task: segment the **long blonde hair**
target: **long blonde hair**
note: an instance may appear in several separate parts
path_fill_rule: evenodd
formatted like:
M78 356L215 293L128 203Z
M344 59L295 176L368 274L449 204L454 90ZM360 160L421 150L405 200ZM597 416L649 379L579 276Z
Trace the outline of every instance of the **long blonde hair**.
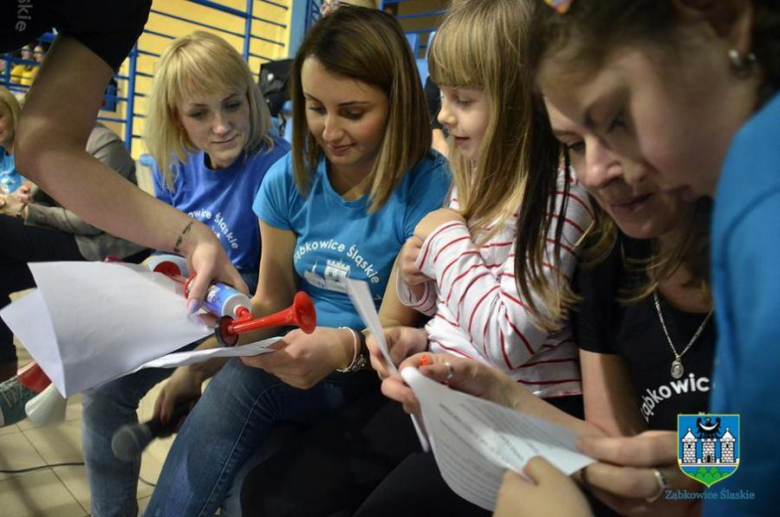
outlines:
M455 148L451 153L450 160L461 213L468 221L471 231L493 225L494 231L520 208L515 237L515 276L518 288L527 302L534 322L540 328L551 332L559 328L575 298L565 277L560 272L557 282L549 282L544 272L545 262L550 261L557 267L566 203L555 204L560 146L553 136L545 113L535 98L529 72L524 63L524 49L533 1L527 0L471 0L455 1L435 37L429 55L429 68L432 80L441 86L484 88L489 104L489 121L477 163L472 165ZM546 256L546 237L552 227L556 237L552 259ZM564 181L564 193L568 191L568 181ZM486 240L492 236L490 231L481 239ZM556 220L547 213L561 215Z
M184 164L188 154L197 150L179 121L178 104L184 95L209 95L231 91L245 92L249 103L250 119L250 134L244 149L248 152L256 152L264 143L270 151L274 144L269 134L270 126L270 114L248 66L234 47L218 36L204 31L197 31L173 41L159 59L150 95L148 114L145 124L145 143L164 177L167 189L174 190L176 160Z
M390 197L406 171L416 165L430 151L431 135L424 93L414 58L400 26L391 16L378 10L346 5L318 21L310 30L296 54L291 75L291 96L293 104L293 166L295 180L300 192L307 193L312 176L324 153L307 127L304 96L301 81L301 72L304 61L312 56L330 73L356 80L374 87L385 93L388 99L389 111L384 137L370 175L370 211L378 210Z
M450 151L450 164L458 197L460 213L468 220L472 230L490 225L500 228L502 222L515 213L522 199L524 183L528 174L528 146L532 144L529 122L532 116L530 84L527 80L522 62L521 49L525 28L528 24L528 11L523 0L475 0L455 3L438 30L429 53L429 69L432 80L441 87L475 87L484 89L489 105L489 119L478 161L473 164L464 158L456 147Z

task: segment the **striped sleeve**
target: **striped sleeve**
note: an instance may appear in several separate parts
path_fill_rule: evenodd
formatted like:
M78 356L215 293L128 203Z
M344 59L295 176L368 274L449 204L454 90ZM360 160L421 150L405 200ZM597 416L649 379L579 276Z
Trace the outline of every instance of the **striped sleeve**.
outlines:
M428 316L433 316L436 312L437 290L435 281L431 280L424 284L424 292L421 298L417 299L414 295L409 285L403 280L402 276L399 272L396 277L396 287L398 299L402 304Z
M486 264L482 252L491 247L510 247L514 250L515 240L491 239L480 248L476 246L465 224L455 222L442 225L430 234L424 243L418 261L418 266L423 273L435 279L439 290L439 303L445 304L461 330L470 335L472 346L479 348L474 352L481 354L493 363L512 370L530 361L541 349L549 334L535 326L528 305L520 295L514 273L514 253L510 252L503 264ZM582 189L573 184L568 200L558 265L568 282L573 275L577 262L574 248L592 221L590 206ZM549 278L554 279L553 271L556 261L550 260L554 252L554 239L555 223L546 238L546 272ZM561 192L556 195L556 204L559 208L565 195ZM534 297L537 306L541 307L541 300Z

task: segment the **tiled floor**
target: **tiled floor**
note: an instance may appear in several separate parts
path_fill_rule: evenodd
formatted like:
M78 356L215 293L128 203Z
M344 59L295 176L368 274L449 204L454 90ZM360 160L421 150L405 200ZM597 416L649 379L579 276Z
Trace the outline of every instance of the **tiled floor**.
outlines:
M0 514L4 517L83 517L90 514L90 495L84 466L68 466L41 469L23 473L10 474L0 473ZM27 420L9 427L0 427L0 470L18 470L64 462L83 462L80 428L81 408L81 395L68 400L65 423L54 426L39 428ZM142 463L141 479L155 484L172 439L156 440L145 452ZM153 390L142 402L139 411L139 417L146 420L150 417L157 391ZM145 508L153 488L140 481L137 494L141 513ZM19 346L20 364L29 361L29 355Z

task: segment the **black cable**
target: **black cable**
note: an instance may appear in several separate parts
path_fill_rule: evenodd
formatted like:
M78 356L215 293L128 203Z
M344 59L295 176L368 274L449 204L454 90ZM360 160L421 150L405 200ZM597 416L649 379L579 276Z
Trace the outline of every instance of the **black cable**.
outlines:
M15 470L0 469L0 473L9 474L15 474L28 472L42 469L59 467L70 466L83 466L86 464L83 462L64 462L66 463L49 464L33 467L23 469Z
M139 481L153 488L156 487L156 484L148 481L139 476Z

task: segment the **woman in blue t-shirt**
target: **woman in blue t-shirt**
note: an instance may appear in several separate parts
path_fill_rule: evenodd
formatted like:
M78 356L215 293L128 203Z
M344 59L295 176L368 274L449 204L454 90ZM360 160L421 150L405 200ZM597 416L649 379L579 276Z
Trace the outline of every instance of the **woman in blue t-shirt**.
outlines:
M155 185L157 197L210 228L215 233L230 259L250 287L256 284L260 250L260 235L251 205L267 172L289 149L289 144L270 135L270 116L246 63L229 43L211 33L195 32L173 42L161 56L150 95L146 131L146 145L155 160ZM137 422L136 411L139 401L149 389L173 373L168 369L151 369L126 376L83 394L83 445L91 494L93 515L137 515L136 491L140 462L126 463L116 459L111 449L112 436L122 425Z
M380 11L346 6L318 22L307 35L295 58L292 74L293 124L293 151L271 169L254 203L264 244L258 289L253 299L255 315L268 314L287 307L298 289L312 296L318 313L318 328L310 336L297 329L285 334L273 353L243 360L231 360L219 371L184 424L168 456L147 512L153 515L210 515L219 507L237 473L278 422L306 426L364 394L377 389L375 373L366 369L363 326L340 281L345 277L367 281L384 327L415 324L416 314L399 303L390 274L398 251L425 214L442 206L450 181L443 157L430 151L430 134L423 90L412 56L400 27L390 16ZM198 396L202 379L215 368L202 365L180 368L161 396L162 417L169 416L174 401ZM261 332L247 339L264 337Z

